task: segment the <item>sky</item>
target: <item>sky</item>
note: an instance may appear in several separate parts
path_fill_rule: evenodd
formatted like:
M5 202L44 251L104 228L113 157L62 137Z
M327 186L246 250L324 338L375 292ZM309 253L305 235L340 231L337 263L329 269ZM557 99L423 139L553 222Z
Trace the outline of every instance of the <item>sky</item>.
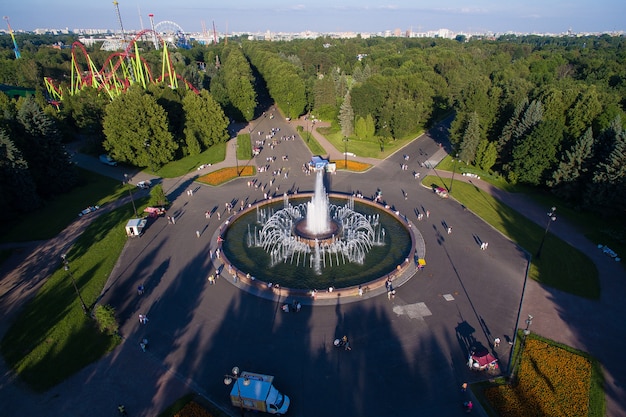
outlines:
M561 33L570 29L577 33L620 31L626 30L626 1L622 0L320 0L220 0L118 0L120 13L125 31L151 28L148 14L153 13L155 24L165 20L175 22L186 32L202 32L202 21L210 32L214 23L219 33L248 32L380 32L397 29L421 32L445 28L454 32L475 33L495 32L550 33ZM13 30L33 30L37 28L70 29L86 28L119 29L113 0L5 0L0 8L1 15L9 17Z

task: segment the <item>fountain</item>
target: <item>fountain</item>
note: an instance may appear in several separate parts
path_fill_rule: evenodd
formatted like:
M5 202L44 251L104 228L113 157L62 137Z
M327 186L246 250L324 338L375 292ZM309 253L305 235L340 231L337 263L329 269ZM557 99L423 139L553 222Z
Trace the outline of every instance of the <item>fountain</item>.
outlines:
M328 233L330 229L329 204L327 195L323 183L322 171L321 170L317 173L313 199L307 204L306 223L306 229L310 234L314 236Z
M311 200L305 204L292 205L284 194L284 208L270 215L262 209L257 209L257 221L263 228L259 231L249 231L248 240L249 246L261 247L271 256L271 266L281 263L295 261L304 265L308 264L319 275L322 269L343 263L354 263L363 264L366 255L374 245L384 245L385 230L380 226L377 215L367 217L353 210L354 204L353 197L343 206L331 204L323 186L323 172L318 170L314 194Z
M327 193L323 184L323 173L318 171L313 194L307 193L288 196L284 194L282 199L265 200L237 214L222 232L221 238L224 260L251 279L297 289L342 288L368 282L395 272L400 265L405 265L412 252L412 235L404 220L377 203L359 196Z

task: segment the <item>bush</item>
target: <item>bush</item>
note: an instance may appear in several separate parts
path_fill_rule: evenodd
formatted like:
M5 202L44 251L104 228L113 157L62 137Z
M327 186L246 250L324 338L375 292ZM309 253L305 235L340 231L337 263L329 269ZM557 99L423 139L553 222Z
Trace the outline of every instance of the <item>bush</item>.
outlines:
M98 305L94 311L94 317L99 327L100 331L106 334L113 336L118 334L119 329L119 325L115 317L115 310L112 306L108 305Z

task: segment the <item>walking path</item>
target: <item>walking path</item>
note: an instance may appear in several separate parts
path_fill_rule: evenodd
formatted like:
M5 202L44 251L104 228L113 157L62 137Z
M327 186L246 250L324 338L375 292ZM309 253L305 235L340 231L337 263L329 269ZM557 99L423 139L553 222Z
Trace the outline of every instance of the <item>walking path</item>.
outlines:
M621 355L626 349L624 316L626 305L622 299L626 291L626 281L622 266L608 258L566 221L560 219L551 227L551 232L586 253L598 267L602 286L602 298L598 301L590 301L542 286L529 280L522 309L522 323L528 313L534 316L531 331L591 353L603 363L606 381L607 415L613 417L625 417L626 411L622 399L626 397L626 364ZM0 408L12 415L90 415L95 409L114 409L117 403L125 403L131 415L156 415L171 403L189 390L200 391L195 382L175 373L156 356L148 356L146 368L146 356L132 342L123 344L108 356L93 364L44 394L34 394L21 384L4 362L0 362ZM47 241L23 244L0 269L0 309L3 313L3 319L0 323L0 337L5 334L10 324L25 302L33 296L44 281L58 265L55 260L68 250L92 218L128 201L121 200L74 222L58 236ZM507 193L494 188L484 181L457 176L458 180L471 182L485 192L491 194L543 226L546 220L545 209L537 206L520 195ZM176 179L167 179L162 182L167 193L178 192L200 174L235 165L235 147L229 143L224 161ZM324 137L313 128L314 137L327 151L331 159L343 158L343 154L332 147ZM350 158L373 164L381 164L385 161L357 157ZM135 390L142 385L159 387L158 392ZM132 182L151 178L141 173L134 173ZM442 150L428 159L434 161L444 156ZM119 178L119 172L111 170L113 178ZM299 120L292 123L304 125L305 121ZM129 398L125 392L132 392L135 397ZM439 172L440 176L447 177L449 173ZM110 415L101 412L96 415Z

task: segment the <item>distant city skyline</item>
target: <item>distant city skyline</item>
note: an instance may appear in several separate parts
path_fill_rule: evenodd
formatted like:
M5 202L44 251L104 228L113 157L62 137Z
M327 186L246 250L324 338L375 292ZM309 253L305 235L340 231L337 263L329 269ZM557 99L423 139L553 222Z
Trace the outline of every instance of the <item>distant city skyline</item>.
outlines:
M578 33L621 31L625 29L626 2L622 0L533 0L511 2L498 0L440 0L436 1L400 0L384 3L374 0L322 0L298 2L279 0L254 1L250 0L227 0L210 4L205 0L185 0L180 2L160 0L118 0L124 29L128 31L151 28L148 14L153 13L155 22L174 21L187 32L202 32L202 21L211 32L214 21L220 33L247 32L367 32L372 33L397 30L423 32L445 28L455 32L470 33L502 33L509 32L532 33L562 33L571 30ZM13 31L43 29L120 29L112 0L81 1L71 0L15 0L1 6L2 16L9 16Z

